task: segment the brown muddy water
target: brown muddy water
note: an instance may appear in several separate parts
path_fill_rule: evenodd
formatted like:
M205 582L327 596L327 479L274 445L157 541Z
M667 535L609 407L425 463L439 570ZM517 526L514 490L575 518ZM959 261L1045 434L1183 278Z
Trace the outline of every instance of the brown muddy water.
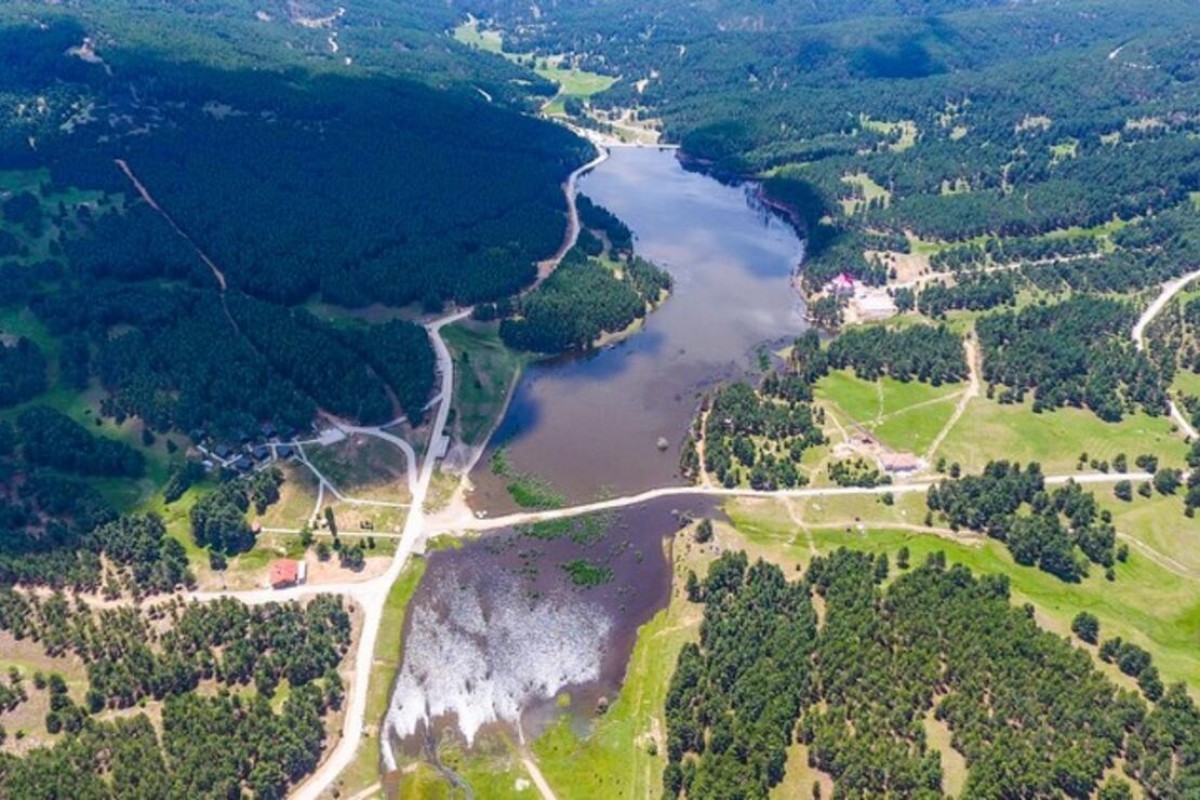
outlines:
M384 751L388 769L397 765L388 750L419 758L430 741L455 730L468 744L498 728L531 741L560 713L569 713L582 730L595 715L600 698L616 699L639 627L667 604L671 586L670 541L684 514L697 518L718 513L711 498L663 498L606 514L577 518L563 523L503 530L464 544L461 549L434 552L407 613L401 664L393 690L384 732L392 746ZM583 585L568 572L568 565L584 563L605 573L598 585Z
M702 391L717 381L738 376L757 362L757 349L788 341L804 330L804 308L790 281L803 256L803 244L789 224L757 200L755 184L729 185L683 167L670 150L614 148L611 158L581 180L580 190L618 215L635 232L637 253L668 269L675 281L674 294L649 318L641 331L621 343L593 354L544 361L527 369L490 446L471 476L476 487L470 505L493 515L516 509L505 488L509 480L490 473L490 453L502 446L510 473L528 474L544 481L571 503L587 502L605 493L624 494L682 482L678 472L679 449ZM664 451L657 446L660 436L670 444Z

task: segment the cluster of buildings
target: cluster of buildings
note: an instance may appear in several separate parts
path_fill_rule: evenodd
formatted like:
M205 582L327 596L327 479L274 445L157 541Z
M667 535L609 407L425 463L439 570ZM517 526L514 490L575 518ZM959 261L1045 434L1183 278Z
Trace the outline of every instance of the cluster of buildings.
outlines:
M876 321L890 318L898 313L898 309L892 296L885 287L870 287L846 273L841 273L826 285L825 291L830 295L846 302L846 322L861 322Z
M248 474L268 464L289 459L297 454L297 447L293 444L297 431L290 426L276 426L271 422L261 424L257 433L243 433L235 437L237 444L223 442L211 443L203 431L192 432L192 438L197 444L197 448L205 457L205 469L224 468L244 474Z

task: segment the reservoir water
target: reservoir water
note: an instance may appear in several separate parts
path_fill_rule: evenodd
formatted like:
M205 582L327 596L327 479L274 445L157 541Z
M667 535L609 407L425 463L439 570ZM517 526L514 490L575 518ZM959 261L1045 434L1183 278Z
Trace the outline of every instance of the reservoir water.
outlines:
M609 159L580 181L580 191L617 214L635 232L637 253L669 270L676 284L671 298L647 319L643 329L619 344L588 355L553 359L528 368L488 449L503 447L510 469L546 480L571 503L588 501L608 491L622 494L679 483L678 454L700 394L711 383L738 375L756 362L756 349L793 338L805 328L803 307L789 280L803 256L803 245L791 226L758 200L755 185L729 185L685 168L670 150L614 148ZM490 474L486 453L471 476L476 487L471 506L494 514L515 509L502 480ZM664 451L658 447L660 437L670 444Z
M532 739L558 714L568 709L577 721L586 721L619 690L638 629L666 604L671 588L670 541L682 520L717 514L714 500L695 497L660 499L614 512L500 531L429 556L428 567L406 615L403 655L387 714L384 755L389 771L397 766L396 752L414 758L447 732L472 743L495 727Z

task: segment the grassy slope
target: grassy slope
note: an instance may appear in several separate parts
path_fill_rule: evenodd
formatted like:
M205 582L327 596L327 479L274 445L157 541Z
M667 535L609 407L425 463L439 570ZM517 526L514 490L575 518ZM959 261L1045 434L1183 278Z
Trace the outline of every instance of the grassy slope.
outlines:
M495 325L456 324L442 329L442 334L455 360L454 412L456 425L460 426L462 440L469 445L482 445L504 404L510 388L514 383L526 360L524 356L509 349L500 341Z
M1003 405L980 397L970 403L965 414L946 439L939 453L950 462L958 462L966 472L977 472L990 460L1002 458L1023 463L1038 461L1047 473L1074 471L1079 455L1085 452L1092 458L1110 460L1123 451L1131 462L1140 453L1155 453L1168 464L1181 465L1187 448L1180 437L1171 433L1171 421L1164 417L1153 418L1141 413L1127 415L1120 423L1105 423L1089 411L1069 408L1038 414L1030 413L1030 403L1019 405Z

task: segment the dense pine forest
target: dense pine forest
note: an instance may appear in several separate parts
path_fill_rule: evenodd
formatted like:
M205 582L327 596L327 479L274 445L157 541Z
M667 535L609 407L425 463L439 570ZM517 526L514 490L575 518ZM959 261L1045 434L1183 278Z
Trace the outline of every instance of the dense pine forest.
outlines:
M10 673L8 689L18 705L44 693L50 698L45 727L58 738L53 745L32 749L21 758L0 753L0 797L238 797L249 791L257 797L285 797L289 788L316 767L326 740L325 717L343 706L344 684L337 669L350 644L351 617L338 598L318 597L305 606L294 603L249 607L233 600L187 605L175 600L145 609L96 610L56 593L43 600L5 590L0 595L0 628L20 640L36 641L48 655L72 655L86 665L85 693L71 692L62 675ZM157 726L146 712L116 713L151 703L162 716ZM288 687L276 709L271 702L283 685Z
M0 16L3 57L0 167L6 171L0 256L4 306L30 306L62 344L61 379L79 391L97 380L107 392L106 414L140 417L157 430L232 432L268 420L304 427L318 407L356 421L379 423L405 413L418 421L432 385L432 350L419 328L402 322L337 330L292 307L316 300L351 310L380 303L433 315L449 303L467 304L510 296L535 279L535 263L558 248L565 223L561 179L591 154L591 147L568 132L522 113L553 89L509 64L473 53L442 36L451 16L364 2L361 22L337 49L361 46L364 65L334 57L300 4L281 3L245 20L235 4L219 2L200 7L126 9L123 4L10 4ZM9 406L36 396L47 384L45 356L32 341L4 348L0 404ZM402 54L401 41L430 50L418 59ZM369 30L386 24L395 39Z
M1200 741L1200 712L1183 687L1143 681L1141 694L1116 687L1077 645L1039 629L1029 613L1011 604L1007 580L996 576L976 577L960 565L947 568L940 554L896 577L886 558L843 550L814 560L802 580L789 583L778 567L760 562L749 566L744 553L722 555L702 581L691 582L693 598L706 606L700 641L683 647L667 697L668 766L664 778L667 797L716 798L763 796L783 779L789 749L799 748L809 765L834 779L836 796L946 797L946 747L958 752L967 764L961 797L1073 796L1128 797L1133 783L1155 797L1188 797L1198 784L1193 754ZM1135 676L1154 669L1147 658L1111 639L1100 654ZM1075 626L1092 642L1104 623L1093 617ZM942 725L949 731L949 744L935 745L932 731Z
M1183 2L1121 4L1078 2L1039 4L959 0L914 4L888 1L762 5L748 2L676 3L562 2L549 14L536 14L525 4L493 0L485 5L510 52L570 53L582 67L621 78L611 89L589 100L596 110L632 109L640 118L659 120L665 138L682 144L684 158L720 172L764 177L766 195L790 211L809 239L805 281L811 291L842 271L880 285L890 276L871 251L909 252L911 241L976 248L999 238L1033 240L1035 247L993 249L996 259L1039 267L1055 259L1075 265L1091 248L1047 248L1042 237L1065 230L1146 221L1145 227L1179 231L1196 223L1179 217L1190 208L1189 193L1200 189L1200 146L1193 136L1200 95L1195 83L1193 8ZM1165 251L1131 239L1121 245L1114 270L1049 266L1043 278L1102 291L1117 287L1095 285L1095 274L1109 274L1132 288L1181 272L1193 245L1173 240ZM934 296L922 308L979 308L980 299ZM992 306L1006 298L994 288Z

